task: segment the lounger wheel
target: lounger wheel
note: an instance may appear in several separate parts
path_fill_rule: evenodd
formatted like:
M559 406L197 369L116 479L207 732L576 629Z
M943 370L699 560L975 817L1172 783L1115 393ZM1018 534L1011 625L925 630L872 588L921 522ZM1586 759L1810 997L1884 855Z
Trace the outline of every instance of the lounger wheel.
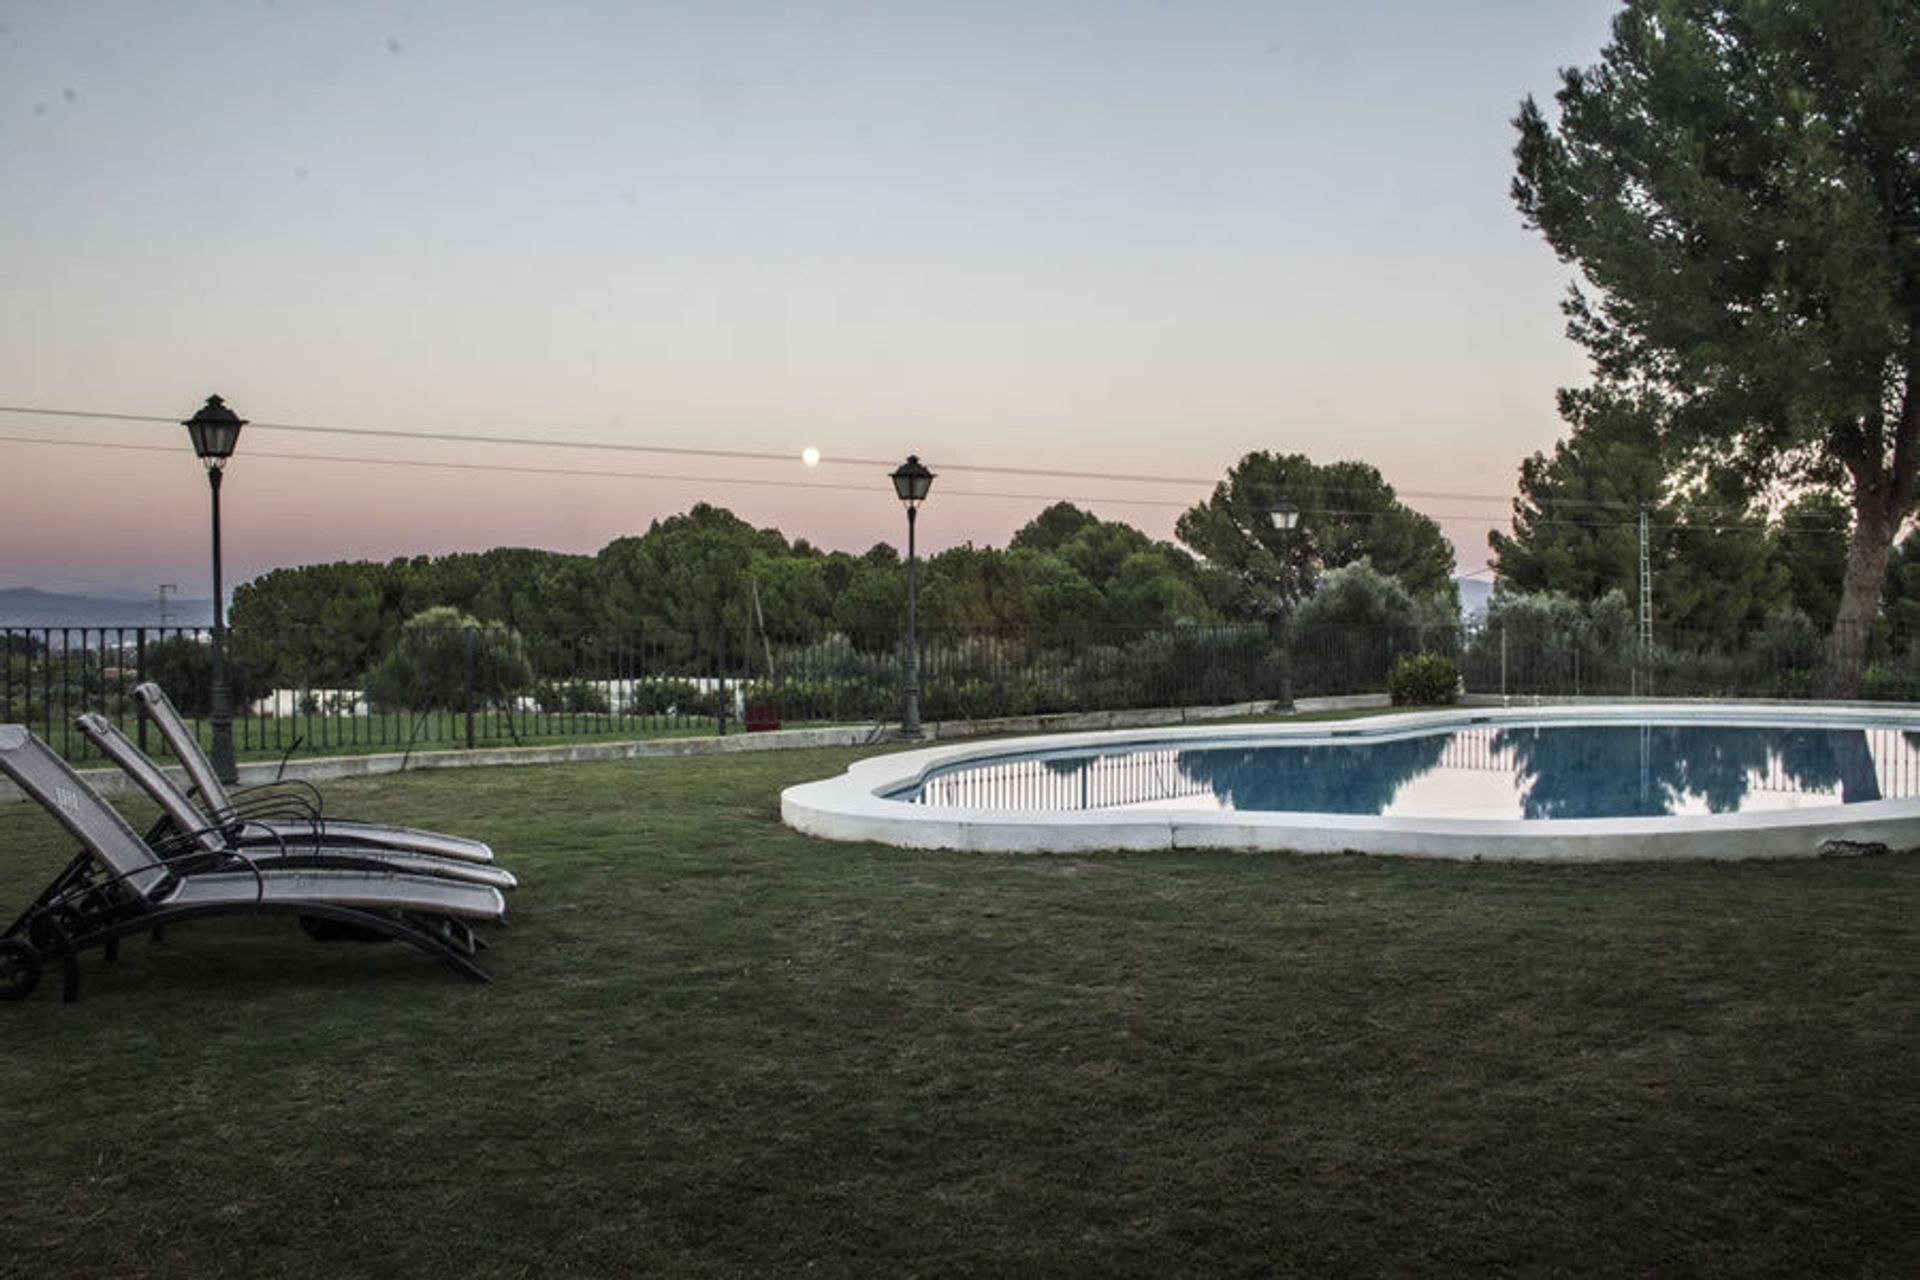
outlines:
M27 997L37 986L42 973L42 964L39 954L31 945L16 939L0 939L0 1000L17 1000Z

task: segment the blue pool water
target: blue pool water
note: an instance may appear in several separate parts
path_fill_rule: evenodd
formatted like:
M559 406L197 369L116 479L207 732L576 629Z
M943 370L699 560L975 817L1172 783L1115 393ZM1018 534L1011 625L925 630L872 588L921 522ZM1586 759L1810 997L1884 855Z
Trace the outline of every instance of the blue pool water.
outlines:
M1516 724L1509 722L1376 738L1341 741L1342 730L1305 741L1093 749L1003 756L932 770L915 785L887 797L926 806L997 810L1114 811L1145 808L1537 820L1725 814L1852 804L1920 796L1920 734L1899 728L1720 725L1698 723Z

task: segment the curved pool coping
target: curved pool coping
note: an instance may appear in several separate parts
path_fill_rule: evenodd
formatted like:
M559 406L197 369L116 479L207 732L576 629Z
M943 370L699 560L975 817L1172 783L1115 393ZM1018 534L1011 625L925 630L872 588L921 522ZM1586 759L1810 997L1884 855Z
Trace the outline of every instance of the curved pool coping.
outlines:
M782 821L802 833L843 841L871 841L912 849L987 852L1076 852L1204 849L1368 854L1465 860L1594 862L1649 860L1738 860L1818 856L1826 845L1920 848L1920 798L1781 811L1703 816L1525 821L1155 809L1071 812L920 806L883 797L916 784L935 768L990 758L1094 747L1212 744L1253 746L1282 741L1346 743L1394 738L1438 728L1517 723L1584 723L1766 724L1799 727L1887 727L1920 732L1920 710L1764 703L1620 703L1551 707L1454 709L1396 714L1354 721L1148 728L975 741L862 759L840 776L786 788L781 797Z

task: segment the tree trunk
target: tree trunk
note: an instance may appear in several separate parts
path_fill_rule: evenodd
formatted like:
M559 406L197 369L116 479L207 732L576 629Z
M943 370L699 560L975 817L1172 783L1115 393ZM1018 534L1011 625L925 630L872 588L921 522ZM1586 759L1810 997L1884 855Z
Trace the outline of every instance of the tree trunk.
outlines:
M1847 699L1858 697L1874 626L1879 610L1895 528L1885 498L1877 493L1856 494L1856 525L1844 573L1841 599L1826 646L1824 668L1814 690L1817 697Z

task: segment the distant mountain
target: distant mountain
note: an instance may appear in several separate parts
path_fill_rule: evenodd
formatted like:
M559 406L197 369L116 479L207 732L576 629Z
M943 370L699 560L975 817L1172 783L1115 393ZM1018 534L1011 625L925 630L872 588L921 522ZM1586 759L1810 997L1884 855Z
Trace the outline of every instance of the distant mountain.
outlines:
M157 599L116 599L48 592L30 588L0 589L0 626L23 627L84 627L159 626L161 621ZM211 599L186 599L169 596L166 609L166 626L202 627L211 625Z
M1483 579L1456 578L1454 581L1459 593L1461 613L1463 617L1471 617L1477 615L1484 615L1493 587L1492 583Z

